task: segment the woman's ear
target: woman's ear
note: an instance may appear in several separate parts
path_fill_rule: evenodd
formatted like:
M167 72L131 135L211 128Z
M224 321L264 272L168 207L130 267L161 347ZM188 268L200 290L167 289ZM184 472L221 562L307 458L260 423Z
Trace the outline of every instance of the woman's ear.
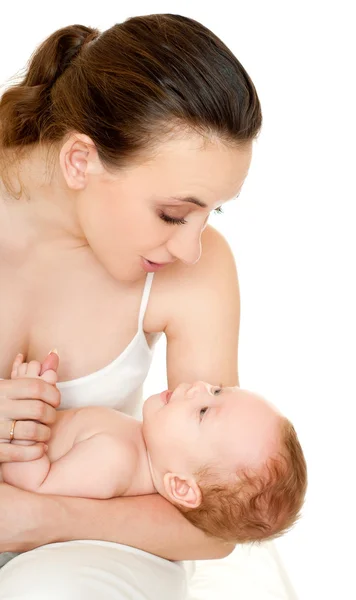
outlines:
M166 473L163 479L163 483L166 497L174 503L189 508L196 508L201 504L202 498L201 491L194 477L181 474L171 473Z
M94 174L101 174L104 170L103 166L99 158L95 144L89 137L83 134L73 133L65 142L60 150L59 159L61 169L64 177L69 188L73 190L84 190L87 184L89 175Z

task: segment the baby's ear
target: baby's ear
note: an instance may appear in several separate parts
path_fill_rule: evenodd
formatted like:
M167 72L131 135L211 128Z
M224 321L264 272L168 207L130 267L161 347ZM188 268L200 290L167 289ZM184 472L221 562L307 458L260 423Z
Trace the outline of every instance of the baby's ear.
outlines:
M201 491L194 477L186 475L174 473L165 473L163 480L166 497L174 503L191 509L196 508L201 504L202 498Z

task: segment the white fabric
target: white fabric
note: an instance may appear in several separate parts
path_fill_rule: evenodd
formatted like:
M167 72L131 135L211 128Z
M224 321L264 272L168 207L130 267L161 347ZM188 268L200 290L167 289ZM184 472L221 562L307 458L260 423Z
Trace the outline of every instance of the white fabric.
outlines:
M187 593L184 563L173 563L133 548L107 542L85 541L64 543L51 544L23 554L12 560L0 570L0 600L180 600L185 599Z
M136 334L124 351L115 360L105 367L89 375L68 381L60 382L56 385L61 393L61 409L74 408L84 406L93 406L102 405L112 407L137 418L141 419L142 386L151 365L153 348L148 345L143 328L143 320L148 302L154 274L150 272L146 278L138 319L138 329ZM151 336L150 342L154 344L159 336Z
M289 580L273 543L268 541L260 545L250 546L238 546L232 554L223 560L215 561L196 561L195 566L195 572L189 584L189 600L298 600Z
M240 546L227 558L217 561L199 561L195 563L172 563L136 549L108 542L90 541L79 541L51 544L23 554L13 560L0 570L0 600L222 600L297 600L273 544L269 542L256 546ZM186 575L189 583L187 592Z

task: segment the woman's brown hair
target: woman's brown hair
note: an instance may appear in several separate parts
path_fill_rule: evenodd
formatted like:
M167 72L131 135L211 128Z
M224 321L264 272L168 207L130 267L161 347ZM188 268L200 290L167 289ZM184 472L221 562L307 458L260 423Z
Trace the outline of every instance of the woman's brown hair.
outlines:
M75 25L58 30L45 40L32 57L23 80L5 91L0 101L0 148L18 150L37 143L51 143L61 140L67 133L76 132L88 135L95 144L101 159L107 167L117 167L164 137L175 125L193 128L204 134L214 134L229 142L237 143L256 138L261 126L261 108L255 88L248 74L237 59L218 37L200 23L180 15L159 14L131 18L101 33L96 29Z

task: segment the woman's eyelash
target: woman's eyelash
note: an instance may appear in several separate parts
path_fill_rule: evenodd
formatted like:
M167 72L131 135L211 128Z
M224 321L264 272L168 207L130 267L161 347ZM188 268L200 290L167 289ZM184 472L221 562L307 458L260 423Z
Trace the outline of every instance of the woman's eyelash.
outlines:
M171 217L163 212L160 212L159 217L165 222L169 224L182 225L183 225L187 222L184 218L180 219Z
M184 218L180 218L182 219L171 217L162 211L159 213L159 217L165 222L169 224L179 225L183 225L187 223L187 222ZM217 214L222 214L223 210L221 206L217 208L213 211Z
M215 394L215 396L220 394L222 391L222 385L221 387L214 389L213 394L214 396Z

